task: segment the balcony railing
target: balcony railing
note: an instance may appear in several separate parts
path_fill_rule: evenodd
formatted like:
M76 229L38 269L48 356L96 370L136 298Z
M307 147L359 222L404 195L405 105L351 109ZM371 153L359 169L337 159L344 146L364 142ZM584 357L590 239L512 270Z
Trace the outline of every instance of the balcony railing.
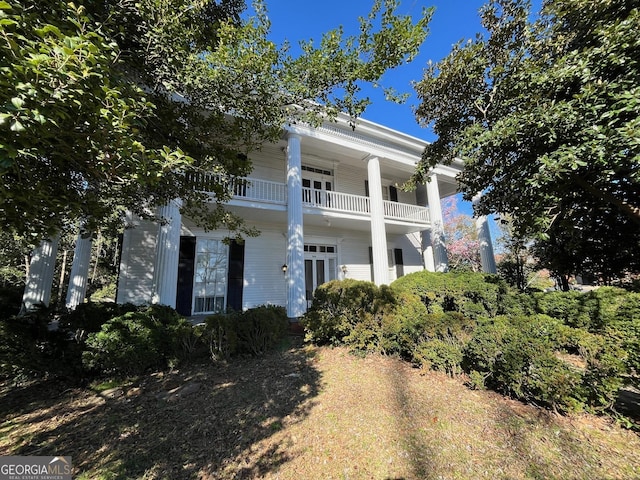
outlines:
M207 192L212 192L224 185L234 199L250 200L278 204L286 204L287 196L287 185L283 183L240 177L228 177L221 175L198 174L190 177L195 189ZM303 206L312 207L351 214L370 215L370 201L369 197L330 191L302 187ZM385 218L423 224L429 224L429 208L389 201L384 201L383 205Z

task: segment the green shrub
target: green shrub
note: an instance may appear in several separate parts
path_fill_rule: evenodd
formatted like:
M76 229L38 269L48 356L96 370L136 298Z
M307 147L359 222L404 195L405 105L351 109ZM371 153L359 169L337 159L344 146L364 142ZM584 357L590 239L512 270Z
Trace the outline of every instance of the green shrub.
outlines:
M479 326L465 348L463 365L467 371L476 371L476 377L484 377L486 385L508 395L528 401L541 402L556 410L569 411L609 408L620 386L622 367L621 351L603 337L564 325L561 321L544 315L536 315L531 317L497 317Z
M355 349L367 351L379 351L380 347L377 343L381 335L382 321L384 314L392 309L396 302L392 291L386 286L378 287L370 282L348 279L327 282L316 289L312 305L301 322L305 330L307 340L319 344L339 345L345 343L352 345Z
M78 341L84 341L89 333L98 332L106 322L116 317L124 315L126 313L135 311L141 308L131 304L119 304L112 302L89 302L78 305L74 310L68 311L62 314L59 319L59 329L68 332Z
M215 314L207 317L205 321L205 331L203 338L208 346L211 357L214 361L223 360L227 360L237 352L237 330L236 326L239 313L231 313L229 314Z
M238 317L237 332L238 351L244 353L248 353L255 356L261 355L272 349L282 341L287 336L289 325L288 318L285 310L282 306L262 305L245 311Z
M509 288L495 276L481 273L466 272L462 273L438 273L423 271L404 276L393 282L391 286L395 292L409 292L419 297L425 305L429 313L458 312L469 318L492 317L498 313L499 309L500 298Z
M217 314L207 317L206 321L205 332L203 336L208 345L211 356L214 360L226 360L237 354L247 354L258 356L263 354L277 346L287 336L289 324L285 309L281 306L263 305L241 312L232 312L228 314Z
M0 320L0 377L10 379L15 382L41 377L54 376L77 377L81 374L80 347L73 342L69 342L66 333L48 328L55 315L55 307L38 307L23 316L15 316Z
M0 320L7 319L19 313L22 301L24 289L24 284L12 285L10 284L0 287Z
M545 313L561 320L570 326L583 328L592 333L602 335L624 352L623 356L626 360L626 369L628 373L633 374L640 372L640 294L613 287L603 287L586 293L576 292L554 292L535 294L536 310L541 313Z
M114 318L103 324L99 332L90 333L86 341L87 349L82 356L83 364L88 370L107 374L124 375L140 374L150 369L161 369L172 365L185 357L185 338L192 334L192 325L171 308L166 306L152 305Z
M456 339L452 337L447 337L443 338L436 338L422 341L416 345L413 354L414 361L425 368L441 371L443 371L452 376L461 373L461 365L463 358L463 345Z
M541 314L547 315L560 320L567 325L578 328L589 328L596 312L587 310L584 303L585 298L583 293L575 291L563 292L556 291L533 294L536 301L536 311Z

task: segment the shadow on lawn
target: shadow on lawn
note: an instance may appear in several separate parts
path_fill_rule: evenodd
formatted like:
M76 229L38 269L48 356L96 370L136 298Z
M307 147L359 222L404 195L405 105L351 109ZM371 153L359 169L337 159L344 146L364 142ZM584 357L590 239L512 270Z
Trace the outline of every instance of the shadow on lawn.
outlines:
M416 407L407 388L411 383L405 365L397 363L388 376L394 395L393 399L396 413L397 431L403 432L402 442L412 474L412 478L426 480L434 477L435 467L433 460L436 454L435 450L425 442L425 438L418 426L414 417L414 411ZM385 479L388 480L404 480L404 477L399 479Z
M27 407L10 408L9 416L18 421L32 423L42 421L42 426L18 447L6 453L17 455L69 455L73 457L74 477L99 478L254 478L265 474L291 459L287 446L269 442L269 438L287 423L300 421L306 417L318 392L320 377L305 349L294 348L284 352L275 352L256 359L237 359L226 365L190 366L183 371L146 377L137 384L118 392L110 392L110 398L95 395L84 390L75 390L45 397ZM197 392L182 397L165 399L167 392L181 385L197 385ZM37 409L42 409L37 419L27 415ZM15 402L4 398L5 406ZM15 418L21 413L28 416ZM5 423L7 411L3 413Z

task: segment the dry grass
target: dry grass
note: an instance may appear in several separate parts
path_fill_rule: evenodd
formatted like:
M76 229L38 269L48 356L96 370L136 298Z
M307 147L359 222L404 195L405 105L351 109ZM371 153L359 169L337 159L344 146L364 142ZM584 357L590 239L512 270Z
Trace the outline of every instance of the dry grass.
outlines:
M227 365L192 366L184 371L152 375L105 395L81 389L62 390L60 385L40 384L4 392L1 398L0 454L39 455L72 455L77 478L341 479L640 479L640 436L594 416L560 417L488 392L470 391L457 379L417 370L395 359L379 357L356 358L342 349L298 347L257 359L236 360ZM201 386L196 393L168 401L160 394L184 384Z

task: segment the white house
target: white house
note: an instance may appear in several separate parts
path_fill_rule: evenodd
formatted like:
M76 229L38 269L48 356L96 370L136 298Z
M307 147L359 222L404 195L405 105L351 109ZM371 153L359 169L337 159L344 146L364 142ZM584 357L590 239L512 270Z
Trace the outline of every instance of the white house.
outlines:
M226 230L204 232L192 219L181 216L179 198L158 210L167 221L160 225L129 216L124 232L116 302L159 303L174 307L183 315L197 315L232 309L241 310L264 304L283 305L291 319L302 317L310 304L314 290L321 284L332 279L350 278L388 284L400 276L420 270L446 271L447 265L440 200L457 192L456 175L462 167L461 162L432 169L429 182L410 193L398 188L411 177L426 145L425 141L362 119L354 131L345 115L336 122L329 122L318 128L295 125L284 128L280 140L249 156L254 167L251 177L234 179L230 186L233 196L227 207L261 232L259 236L246 238L243 243L225 244ZM79 235L74 262L66 304L72 308L82 300L86 286L86 245L90 240ZM194 180L194 187L205 191L216 178L204 176ZM31 266L37 277L38 266ZM490 246L490 237L483 241Z

